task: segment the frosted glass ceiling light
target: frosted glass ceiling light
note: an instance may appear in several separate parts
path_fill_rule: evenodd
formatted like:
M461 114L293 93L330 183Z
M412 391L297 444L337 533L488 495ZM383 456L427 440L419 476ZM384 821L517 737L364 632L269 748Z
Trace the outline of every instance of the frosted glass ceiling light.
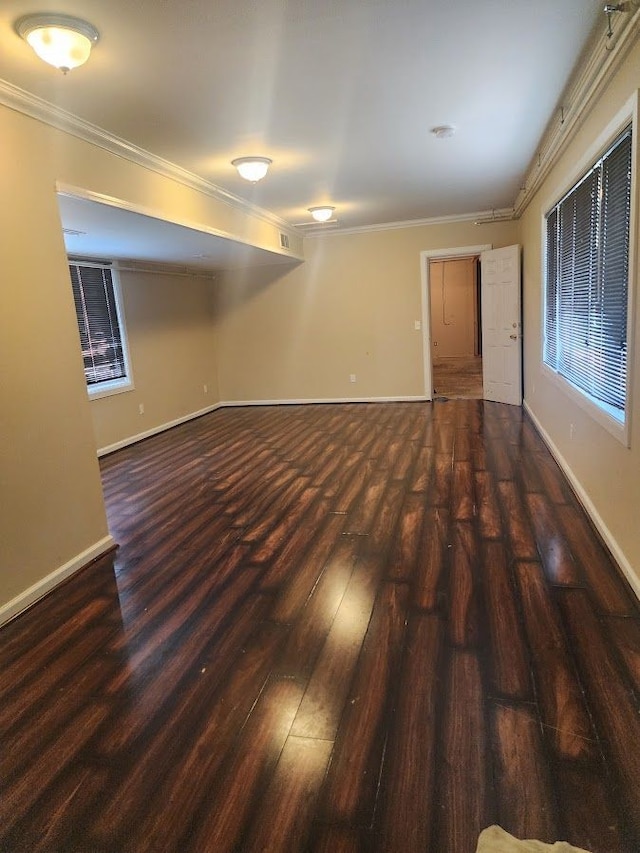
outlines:
M272 163L271 159L264 157L243 157L232 160L232 165L236 167L240 176L246 180L254 183L264 178L267 173L269 167Z
M20 36L25 39L41 59L59 69L64 73L85 63L89 57L92 46L98 42L99 34L95 27L82 19L62 14L41 13L22 17L16 22L15 29Z
M320 206L312 207L308 209L314 219L318 222L325 222L331 219L336 207L323 205L325 206Z

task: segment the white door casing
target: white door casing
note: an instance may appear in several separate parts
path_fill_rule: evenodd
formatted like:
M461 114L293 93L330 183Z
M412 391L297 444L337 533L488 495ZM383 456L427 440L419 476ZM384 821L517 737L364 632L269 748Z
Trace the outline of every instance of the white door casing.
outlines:
M481 256L481 298L483 373L484 399L514 405L522 405L522 344L520 257L520 245L507 247L483 252Z

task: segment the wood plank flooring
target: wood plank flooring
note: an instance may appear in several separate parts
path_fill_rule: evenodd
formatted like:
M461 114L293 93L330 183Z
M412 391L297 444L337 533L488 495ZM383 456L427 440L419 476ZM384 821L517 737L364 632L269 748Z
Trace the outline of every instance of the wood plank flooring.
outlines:
M110 527L120 546L115 555L95 562L0 631L0 850L9 853L199 853L206 851L373 851L473 853L479 831L495 822L519 837L567 841L597 853L640 851L640 615L637 602L612 564L530 421L520 409L474 399L443 402L223 409L106 457L101 463Z
M438 398L456 398L483 399L483 372L481 356L458 356L460 357L433 358L432 373L434 395Z

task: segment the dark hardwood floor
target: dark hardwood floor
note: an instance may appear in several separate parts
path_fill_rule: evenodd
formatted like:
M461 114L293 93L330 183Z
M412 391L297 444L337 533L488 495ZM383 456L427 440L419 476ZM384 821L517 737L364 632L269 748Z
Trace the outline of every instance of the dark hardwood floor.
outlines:
M1 749L0 850L12 853L201 853L208 851L375 851L473 853L479 831L494 822L521 837L568 841L597 853L640 851L640 617L638 604L606 554L544 445L522 410L476 400L221 410L102 459L110 527L121 548L83 571L0 631L0 703Z

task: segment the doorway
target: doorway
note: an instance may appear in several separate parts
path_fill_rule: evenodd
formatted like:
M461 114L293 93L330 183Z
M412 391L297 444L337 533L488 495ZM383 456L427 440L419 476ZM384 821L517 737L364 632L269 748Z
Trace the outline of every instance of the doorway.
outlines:
M446 399L460 397L481 399L483 394L482 347L480 289L480 253L490 249L490 245L421 252L425 393L427 399Z
M480 272L479 255L455 258L429 260L431 338L433 383L433 392L436 398L483 398L480 302Z

